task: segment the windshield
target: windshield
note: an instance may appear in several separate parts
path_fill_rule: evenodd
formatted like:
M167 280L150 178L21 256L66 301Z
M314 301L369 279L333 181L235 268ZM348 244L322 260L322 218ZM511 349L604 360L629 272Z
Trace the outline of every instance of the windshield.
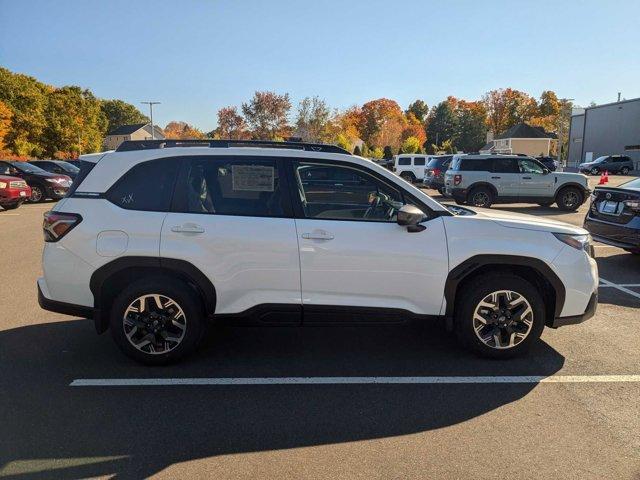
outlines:
M58 165L66 171L69 172L73 173L77 173L79 172L79 168L72 164L64 161L58 161L57 164Z
M23 172L30 173L47 173L46 171L32 164L25 162L11 162L11 165Z
M598 157L595 161L594 159L593 163L600 163L605 161L608 157L606 156L602 156L600 157Z

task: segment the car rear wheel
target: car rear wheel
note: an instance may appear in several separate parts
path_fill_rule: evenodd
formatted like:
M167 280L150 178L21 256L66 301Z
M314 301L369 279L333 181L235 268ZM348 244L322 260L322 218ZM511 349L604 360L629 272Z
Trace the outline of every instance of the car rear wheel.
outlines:
M628 174L630 170L629 167L623 167L621 170L621 174L623 175L627 175Z
M399 176L409 183L413 183L417 180L416 179L415 175L411 172L402 172Z
M443 187L438 187L437 191L442 195L445 196L445 188Z
M544 302L541 294L536 287L519 276L508 274L491 274L478 276L469 283L463 285L464 291L459 297L460 301L456 304L455 315L455 327L458 338L465 346L481 356L500 359L513 357L524 353L539 339L545 324Z
M595 167L591 169L590 172L593 175L598 175L600 173L599 168Z
M125 288L114 300L110 314L110 328L112 336L118 346L125 354L139 362L150 365L160 365L172 363L193 352L199 344L205 331L205 317L200 299L190 288L181 281L170 277L151 277L134 283Z
M31 195L29 199L29 202L34 203L38 203L44 201L45 198L44 194L44 190L41 186L37 185L33 185L32 187L31 185Z
M574 211L578 209L583 202L583 195L581 191L574 187L567 187L562 189L561 189L556 198L556 202L558 206L561 210L568 211Z
M12 210L17 208L23 203L21 202L13 202L15 203L11 203L3 205L1 206L6 210Z
M474 206L478 207L489 208L493 202L493 193L488 188L484 187L474 187L469 193L467 199L467 203Z

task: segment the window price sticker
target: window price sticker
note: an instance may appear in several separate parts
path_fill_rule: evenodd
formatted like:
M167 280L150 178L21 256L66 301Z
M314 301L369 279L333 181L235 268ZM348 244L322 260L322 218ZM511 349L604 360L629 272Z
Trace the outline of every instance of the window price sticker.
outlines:
M275 168L270 166L256 165L232 165L233 191L251 191L274 192Z

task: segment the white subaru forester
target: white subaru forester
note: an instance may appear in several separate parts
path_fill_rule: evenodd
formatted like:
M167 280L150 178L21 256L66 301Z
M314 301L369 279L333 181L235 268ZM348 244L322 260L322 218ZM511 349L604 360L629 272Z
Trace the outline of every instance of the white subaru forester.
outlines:
M196 349L209 322L303 325L369 324L443 319L465 345L481 355L502 358L521 353L537 341L544 328L578 323L594 315L597 304L598 272L586 230L541 218L500 213L477 213L465 208L444 206L382 167L334 146L299 143L228 141L162 141L126 141L116 151L81 156L81 172L69 194L44 215L43 277L38 279L39 303L46 310L93 319L99 334L109 329L120 349L137 360L151 365L172 362Z

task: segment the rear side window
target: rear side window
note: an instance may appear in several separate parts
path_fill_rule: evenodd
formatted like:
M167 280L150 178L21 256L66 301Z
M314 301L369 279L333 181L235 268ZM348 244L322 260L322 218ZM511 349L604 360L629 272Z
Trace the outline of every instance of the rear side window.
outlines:
M426 162L426 161L425 157L415 157L414 160L414 165L417 166L424 166Z
M493 172L498 173L520 173L519 167L516 159L506 158L493 158Z
M76 191L83 181L94 167L96 163L81 160L78 165L79 169L79 172L68 191L66 195L68 197L72 195Z
M398 159L398 165L405 166L411 165L411 158L409 157L402 157Z
M127 210L157 211L164 212L169 211L173 190L180 162L177 158L166 158L143 162L136 165L123 175L109 190L106 195L107 199L118 206Z
M463 158L461 161L461 166L458 168L463 171L489 171L491 168L491 161L487 159L471 159Z
M275 159L255 159L251 158L233 159L219 157L211 158L189 159L187 167L185 199L180 199L180 210L189 213L268 217L285 217L285 212L278 168Z

